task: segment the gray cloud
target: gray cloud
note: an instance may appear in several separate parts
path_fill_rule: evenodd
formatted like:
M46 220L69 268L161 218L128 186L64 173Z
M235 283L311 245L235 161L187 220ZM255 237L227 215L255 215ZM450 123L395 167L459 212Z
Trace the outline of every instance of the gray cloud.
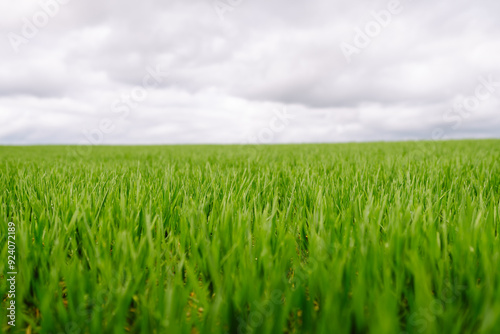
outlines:
M55 0L17 2L9 0L0 3L0 61L0 123L0 144L89 143L88 134L93 132L96 143L170 143L331 142L382 140L430 139L438 128L443 134L437 138L475 138L500 137L500 41L499 2L494 0L464 1L400 0L401 13L391 15L390 22L371 38L368 46L359 49L348 62L341 48L342 42L354 45L358 28L365 30L366 25L374 20L373 14L387 10L390 0L349 2L318 0L305 2L245 0L220 16L211 0L160 2ZM494 91L466 116L453 106L474 96L481 79L494 75ZM283 128L274 126L275 111L284 107L296 117ZM155 82L148 79L152 69L169 70L169 75ZM113 131L102 131L103 120L111 122ZM37 26L37 19L42 20L49 7L46 24ZM138 90L146 81L154 84L144 91ZM146 94L145 99L134 100L141 92ZM264 140L267 128L274 132Z

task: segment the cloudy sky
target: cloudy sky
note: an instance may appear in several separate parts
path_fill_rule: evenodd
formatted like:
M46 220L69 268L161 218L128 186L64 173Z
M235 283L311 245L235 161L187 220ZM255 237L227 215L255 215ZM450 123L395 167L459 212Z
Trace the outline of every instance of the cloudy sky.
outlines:
M49 0L35 1L1 0L0 10L0 144L120 144L337 142L460 138L500 138L500 0L446 0L354 1L310 0L306 1L222 0L145 1Z

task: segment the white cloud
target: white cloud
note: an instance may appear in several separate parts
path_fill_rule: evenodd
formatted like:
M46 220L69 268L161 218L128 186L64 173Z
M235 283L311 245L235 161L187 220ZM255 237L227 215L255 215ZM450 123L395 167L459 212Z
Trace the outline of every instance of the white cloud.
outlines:
M285 107L297 118L272 137L272 142L336 142L374 140L430 139L434 130L440 127L449 138L500 137L500 85L495 87L495 92L455 128L444 117L455 104L474 94L480 76L494 75L500 82L500 23L497 19L500 3L495 0L464 1L401 0L402 10L371 40L371 44L347 62L340 48L342 42L353 42L356 27L362 28L373 19L372 12L387 9L389 1L359 1L354 4L338 1L316 0L297 3L282 0L270 2L247 0L224 14L224 21L220 20L210 0L156 2L77 0L8 1L0 3L0 62L0 144L79 143L86 140L84 133L98 129L103 119L112 119L114 130L103 135L100 143L240 143L256 136L268 126L275 110ZM169 70L169 77L147 91L146 99L135 104L127 116L120 119L112 109L113 103L142 85L149 68L160 64ZM61 3L53 17L14 52L8 38L14 34L23 37L23 27L47 4Z

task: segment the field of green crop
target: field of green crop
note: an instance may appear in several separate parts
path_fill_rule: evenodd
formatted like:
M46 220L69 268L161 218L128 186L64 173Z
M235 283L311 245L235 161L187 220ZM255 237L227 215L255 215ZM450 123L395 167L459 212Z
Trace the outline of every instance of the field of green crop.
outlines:
M500 141L478 141L345 144L333 145L95 147L83 150L83 158L71 147L0 147L0 291L3 302L0 311L0 333L7 330L7 223L16 223L16 318L14 333L426 333L500 333L500 239L498 232L500 209Z

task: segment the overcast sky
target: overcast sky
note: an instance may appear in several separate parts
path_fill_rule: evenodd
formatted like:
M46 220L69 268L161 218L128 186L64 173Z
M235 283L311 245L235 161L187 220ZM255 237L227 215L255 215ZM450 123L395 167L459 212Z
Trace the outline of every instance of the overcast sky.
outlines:
M498 0L454 0L348 1L314 0L303 1L225 0L142 1L52 0L38 1L0 0L0 144L116 144L333 142L465 138L500 138L500 4Z

